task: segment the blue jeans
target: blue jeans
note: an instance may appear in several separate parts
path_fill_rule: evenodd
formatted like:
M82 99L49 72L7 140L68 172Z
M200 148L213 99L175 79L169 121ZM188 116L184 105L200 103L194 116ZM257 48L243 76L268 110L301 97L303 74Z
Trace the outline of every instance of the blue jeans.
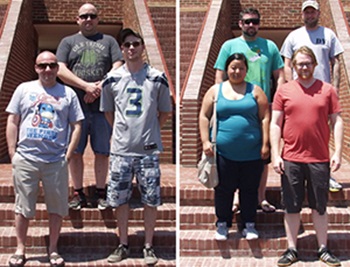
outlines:
M85 112L85 118L82 122L82 130L80 140L76 152L83 154L86 147L89 134L90 136L90 141L91 147L95 154L109 155L110 149L110 138L112 133L112 129L105 117L104 113L98 112Z

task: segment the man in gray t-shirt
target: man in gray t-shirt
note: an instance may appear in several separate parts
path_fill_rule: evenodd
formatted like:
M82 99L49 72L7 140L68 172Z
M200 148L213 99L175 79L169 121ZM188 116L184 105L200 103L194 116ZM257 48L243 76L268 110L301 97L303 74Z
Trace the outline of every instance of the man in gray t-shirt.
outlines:
M96 186L96 192L93 198L93 206L97 206L100 210L108 208L105 198L105 194L106 178L108 170L108 157L110 150L110 144L111 128L105 118L103 113L99 112L99 107L101 88L101 82L104 76L112 69L117 68L122 65L122 55L118 44L115 39L111 36L99 33L97 29L98 23L98 16L96 7L91 4L87 3L81 6L78 12L77 21L80 31L77 33L62 39L57 49L57 57L60 67L58 77L65 83L71 86L75 89L84 112L85 118L82 127L82 132L79 144L69 166L75 192L73 197L69 204L70 208L77 210L87 205L86 197L83 191L83 180L84 166L83 155L90 135L90 144L95 156L94 163Z
M57 244L63 217L68 215L68 170L67 163L72 157L74 151L78 144L81 130L81 122L84 118L76 93L69 87L56 82L58 68L57 59L53 53L45 51L38 55L36 59L35 70L40 79L22 83L16 89L6 110L9 114L6 132L8 150L12 165L15 194L15 223L17 238L17 248L15 254L10 259L9 266L23 266L25 261L25 242L28 230L29 220L35 216L35 208L41 181L45 197L45 202L49 216L49 243L48 252L51 266L64 266L64 260L58 253Z
M167 79L163 73L153 68L143 61L144 42L141 36L130 29L124 29L121 33L122 51L126 63L118 69L109 73L103 83L100 110L104 112L109 123L113 126L112 143L110 163L110 177L107 194L108 204L117 208L117 216L120 245L108 258L108 262L118 262L128 257L129 253L127 227L129 208L128 202L131 196L133 176L137 179L141 195L141 201L144 205L145 237L143 254L146 264L154 264L158 261L152 247L154 230L157 214L157 206L161 205L160 192L160 181L159 154L162 150L161 135L160 130L171 112L170 96Z

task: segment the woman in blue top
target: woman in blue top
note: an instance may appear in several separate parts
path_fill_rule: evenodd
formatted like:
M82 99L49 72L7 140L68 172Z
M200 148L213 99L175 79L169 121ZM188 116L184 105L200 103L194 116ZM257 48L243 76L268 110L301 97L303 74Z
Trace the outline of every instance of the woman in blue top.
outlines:
M203 150L208 155L212 155L212 145L210 141L209 122L212 115L214 101L216 92L218 92L217 111L217 163L219 178L219 183L215 190L215 208L217 219L216 225L217 229L215 236L216 240L226 240L228 236L228 228L232 226L232 205L234 193L238 188L240 192L239 197L243 230L242 234L247 240L258 239L258 233L255 228L256 209L258 202L258 190L261 174L263 170L263 160L269 157L269 147L268 143L269 133L269 110L267 97L261 88L245 81L248 66L246 58L243 53L235 53L227 59L225 69L229 80L222 83L213 85L207 92L204 97L199 119L199 124Z

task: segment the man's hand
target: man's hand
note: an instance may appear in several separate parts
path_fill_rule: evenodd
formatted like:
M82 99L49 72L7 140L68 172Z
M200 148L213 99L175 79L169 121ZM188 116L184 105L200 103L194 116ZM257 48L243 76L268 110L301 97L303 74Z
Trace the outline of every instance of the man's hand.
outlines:
M85 94L84 98L85 103L91 103L93 102L100 96L101 92L100 81L99 81L92 83L88 83L88 85L89 86L85 87L86 96Z

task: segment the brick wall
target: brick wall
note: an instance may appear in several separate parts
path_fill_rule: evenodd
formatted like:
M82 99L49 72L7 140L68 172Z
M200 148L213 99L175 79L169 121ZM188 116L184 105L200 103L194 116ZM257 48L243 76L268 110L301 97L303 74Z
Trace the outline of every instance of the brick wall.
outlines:
M288 3L284 1L278 0L263 1L251 0L246 0L242 1L233 1L232 12L232 27L236 29L238 28L238 24L239 16L240 11L245 8L252 7L258 9L262 19L261 24L261 28L294 28L300 26L302 22L300 14L301 14L301 4L304 0L289 1Z
M193 58L188 68L189 72L193 68L192 64L198 60L201 64L205 64L203 73L192 73L190 78L188 73L183 85L183 88L180 109L180 133L181 139L180 150L180 163L185 166L195 166L199 160L202 148L201 142L198 129L198 119L201 102L206 91L214 84L215 78L215 71L213 67L222 43L231 37L231 25L226 21L230 21L231 13L231 0L223 0L219 12L217 24L207 14L199 34L203 38L198 39L196 46L206 47L207 43L211 45L208 49L208 51L200 51L203 53L197 54L197 58ZM203 33L206 29L206 22L216 26L214 31ZM187 26L186 24L181 24L181 30ZM200 82L199 88L199 92L196 91L198 86L197 82ZM181 43L187 41L181 39ZM221 1L216 1L216 5ZM200 77L194 77L199 75L203 75ZM194 53L199 52L196 49ZM192 37L197 39L197 36ZM203 57L205 53L206 58Z
M14 37L3 82L0 93L0 162L4 162L8 161L7 154L7 148L5 134L7 115L5 109L16 87L22 82L33 79L37 76L34 71L34 63L37 47L37 37L34 30L32 20L32 6L30 0L25 0L23 2L20 14L20 18L16 26ZM4 36L1 41L10 43L8 36ZM13 15L9 15L8 20L14 19Z
M33 0L33 20L37 23L43 22L58 23L75 23L78 10L85 1L80 1L70 0L66 1L48 0ZM106 1L104 0L94 0L92 2L98 10L100 17L100 24L109 23L120 23L123 19L123 0Z

